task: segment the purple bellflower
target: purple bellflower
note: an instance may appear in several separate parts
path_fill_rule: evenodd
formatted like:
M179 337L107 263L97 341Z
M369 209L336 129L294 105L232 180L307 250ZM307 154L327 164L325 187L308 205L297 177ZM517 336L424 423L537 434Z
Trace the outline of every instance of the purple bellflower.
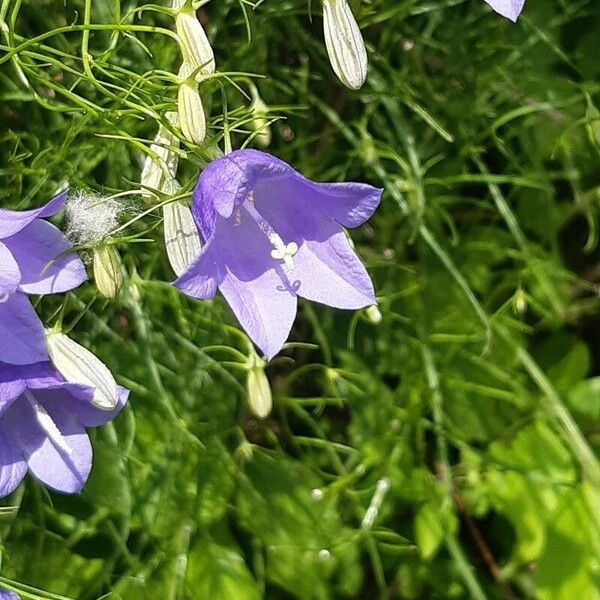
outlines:
M297 311L297 296L342 309L356 309L375 304L374 288L366 269L350 245L342 227L357 227L369 219L379 205L382 191L367 184L355 183L315 183L305 178L286 163L266 153L254 150L238 150L210 163L201 175L193 194L193 215L205 244L197 258L174 284L184 293L199 299L213 299L218 288L250 337L270 360L279 351L289 335Z
M0 589L0 600L20 600L19 596L16 593L7 591L8 590Z
M57 228L42 219L58 213L65 204L67 193L63 192L43 207L27 211L13 211L0 208L0 362L21 365L48 360L42 325L26 295L64 292L80 285L87 278L83 262L73 253L68 253L72 245Z
M516 22L521 12L522 12L525 0L485 0L488 5L496 12L514 22Z
M125 404L129 391L119 387L119 400L116 407L109 411L98 409L92 404L94 389L86 385L67 383L49 362L19 366L0 363L0 498L10 494L20 483L28 470L40 481L54 490L69 494L81 492L91 470L92 460L92 448L85 428L103 425L115 417Z

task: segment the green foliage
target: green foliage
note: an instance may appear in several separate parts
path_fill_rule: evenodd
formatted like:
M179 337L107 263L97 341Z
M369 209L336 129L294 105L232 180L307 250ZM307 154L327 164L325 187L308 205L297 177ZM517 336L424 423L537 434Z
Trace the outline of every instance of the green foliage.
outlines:
M319 3L300 0L214 0L198 9L216 53L217 74L200 84L210 130L203 147L182 141L179 198L188 199L200 169L226 147L253 146L250 75L269 108L273 152L315 180L365 180L386 190L377 216L351 236L375 280L383 322L303 302L288 348L266 369L274 392L274 413L260 422L246 408L244 364L251 349L222 299L200 303L181 296L166 283L173 280L162 241L161 212L138 196L141 164L159 125L176 105L176 73L181 59L167 5L130 0L0 0L0 205L16 208L38 205L63 184L121 196L128 210L117 240L127 280L115 302L101 300L91 283L63 298L43 297L36 306L49 326L60 317L72 336L101 357L132 392L129 406L112 425L92 432L95 470L81 497L63 497L46 491L31 479L0 507L0 584L28 599L325 599L534 598L545 600L600 599L600 346L598 342L598 226L600 127L597 45L600 5L592 0L530 0L516 26L491 13L483 2L353 1L370 53L369 79L358 93L342 89L329 67L322 37Z

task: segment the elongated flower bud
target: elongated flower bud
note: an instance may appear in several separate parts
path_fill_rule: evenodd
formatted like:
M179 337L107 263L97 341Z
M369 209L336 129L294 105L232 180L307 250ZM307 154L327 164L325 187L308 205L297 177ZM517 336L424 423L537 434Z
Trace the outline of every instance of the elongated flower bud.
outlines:
M192 71L196 71L201 75L206 75L214 73L215 69L214 53L203 28L198 20L194 11L191 7L183 7L178 13L176 17L176 31L180 41L180 47L185 61L192 67Z
M151 155L147 155L145 159L141 175L142 194L145 200L149 201L157 198L157 196L152 190L163 192L165 181L169 178L174 178L176 174L178 162L178 155L176 151L180 144L179 140L168 128L161 124L157 133L151 145L150 150L156 155L156 159ZM168 112L165 116L170 123L176 127L179 123L179 119L176 112Z
M252 99L253 98L250 108L253 116L252 123L252 127L256 133L255 139L258 145L263 148L266 148L270 145L272 137L271 129L267 117L267 112L268 108L254 85L251 88Z
M248 401L249 407L252 413L259 418L263 419L267 417L271 411L273 402L272 399L272 394L269 382L264 370L265 363L254 353L249 359L246 383L247 387Z
M352 89L359 89L364 83L367 73L367 55L362 35L347 0L323 0L324 35L327 49L333 70L344 85Z
M116 381L107 366L87 349L72 340L62 332L46 331L46 343L51 361L67 382L86 385L94 388L92 403L98 408L104 410L113 410L117 404L119 396Z
M182 275L188 267L199 254L201 250L201 243L197 227L195 223L189 206L184 201L174 201L163 206L164 232L165 244L169 261L173 270L178 277Z
M206 135L206 120L204 110L198 88L198 84L189 78L191 73L189 66L185 63L181 67L179 75L183 78L180 84L178 92L178 107L181 130L185 137L191 142L198 145L202 144Z
M112 246L106 245L94 249L93 254L93 267L95 283L100 293L105 297L111 299L115 298L122 286L123 282L120 259L117 250Z

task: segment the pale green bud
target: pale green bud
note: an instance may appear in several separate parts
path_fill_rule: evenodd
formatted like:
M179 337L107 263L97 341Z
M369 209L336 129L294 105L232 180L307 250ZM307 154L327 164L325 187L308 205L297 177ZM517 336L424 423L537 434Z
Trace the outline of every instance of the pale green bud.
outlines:
M180 41L180 46L184 61L188 63L197 74L202 75L208 75L214 73L215 69L214 53L203 28L196 16L195 12L192 8L184 7L178 12L175 20L176 24L176 31Z
M189 207L184 201L174 201L163 206L164 232L165 245L170 264L177 276L181 276L201 251L201 243L198 230Z
M382 315L377 305L372 305L365 310L365 314L367 318L372 324L377 325L381 323L382 319Z
M92 403L98 408L104 410L113 410L117 404L119 396L116 382L112 374L103 362L87 349L70 339L67 335L56 331L46 330L46 343L49 356L51 361L67 382L86 385L94 388Z
M269 382L264 370L265 364L254 352L249 358L246 382L249 408L254 415L261 419L266 418L271 411L273 403L271 390Z
M120 258L118 253L114 246L108 245L98 247L93 249L93 268L95 283L100 293L105 297L111 299L115 298L122 286L123 280Z
M174 178L176 174L178 162L178 155L176 151L180 145L180 141L168 128L161 124L150 148L156 156L147 155L145 159L141 175L142 193L145 200L155 200L159 197L150 190L156 190L164 193L168 180ZM179 126L179 119L176 112L168 112L165 116L170 123L175 126Z
M333 70L344 85L352 89L359 89L365 81L367 74L367 55L362 35L347 0L323 0L323 14L325 42Z
M267 148L270 145L272 138L271 128L267 116L268 107L263 100L255 86L251 86L252 102L250 107L253 117L251 124L256 134L254 138L259 146L263 148Z
M178 109L181 129L184 136L191 142L198 145L202 144L206 136L206 119L197 83L189 78L191 74L190 66L185 63L181 68L179 74L182 79L178 92Z

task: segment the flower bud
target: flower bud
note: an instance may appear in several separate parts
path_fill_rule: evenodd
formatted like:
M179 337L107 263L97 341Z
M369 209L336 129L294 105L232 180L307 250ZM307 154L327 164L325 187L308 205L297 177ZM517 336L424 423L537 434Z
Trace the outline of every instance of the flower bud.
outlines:
M146 201L156 199L157 195L152 190L163 192L165 181L169 178L174 178L177 170L178 160L178 154L174 150L178 150L180 142L178 138L166 127L161 124L157 133L150 147L151 152L155 154L156 158L150 155L146 155L141 175L142 195ZM177 126L179 121L178 116L176 112L168 112L165 116L172 125Z
M206 120L202 103L198 88L198 84L189 79L191 72L188 64L184 63L179 74L183 79L180 84L178 94L178 107L181 130L185 137L191 142L198 145L202 144L206 136Z
M67 382L86 385L94 389L92 400L92 404L101 410L113 410L117 404L119 397L118 389L115 379L106 365L87 349L75 342L63 333L46 330L46 342L49 356L51 361Z
M372 305L365 310L365 314L367 318L372 324L377 325L381 323L382 319L382 315L377 305Z
M251 124L256 134L254 138L259 146L263 148L267 148L270 145L272 137L271 129L266 115L268 108L254 85L251 88L252 99L253 98L250 108L253 118Z
M164 232L165 244L169 261L173 270L178 277L182 275L188 267L199 254L201 250L201 243L197 227L189 207L184 201L173 201L163 206Z
M246 383L247 387L248 401L249 407L252 413L259 418L263 419L267 417L271 411L273 402L271 390L269 382L264 370L265 362L254 353L249 359Z
M359 89L364 83L367 73L367 55L362 35L347 0L323 0L324 35L327 49L333 70L344 85L352 89Z
M117 251L112 244L94 248L93 255L93 267L95 283L100 293L105 297L111 299L115 298L122 286L123 282L120 259Z
M192 67L192 71L196 71L202 75L214 74L215 68L214 54L204 30L192 8L183 7L177 15L175 20L176 24L176 31L180 41L180 46L183 56L184 61Z

